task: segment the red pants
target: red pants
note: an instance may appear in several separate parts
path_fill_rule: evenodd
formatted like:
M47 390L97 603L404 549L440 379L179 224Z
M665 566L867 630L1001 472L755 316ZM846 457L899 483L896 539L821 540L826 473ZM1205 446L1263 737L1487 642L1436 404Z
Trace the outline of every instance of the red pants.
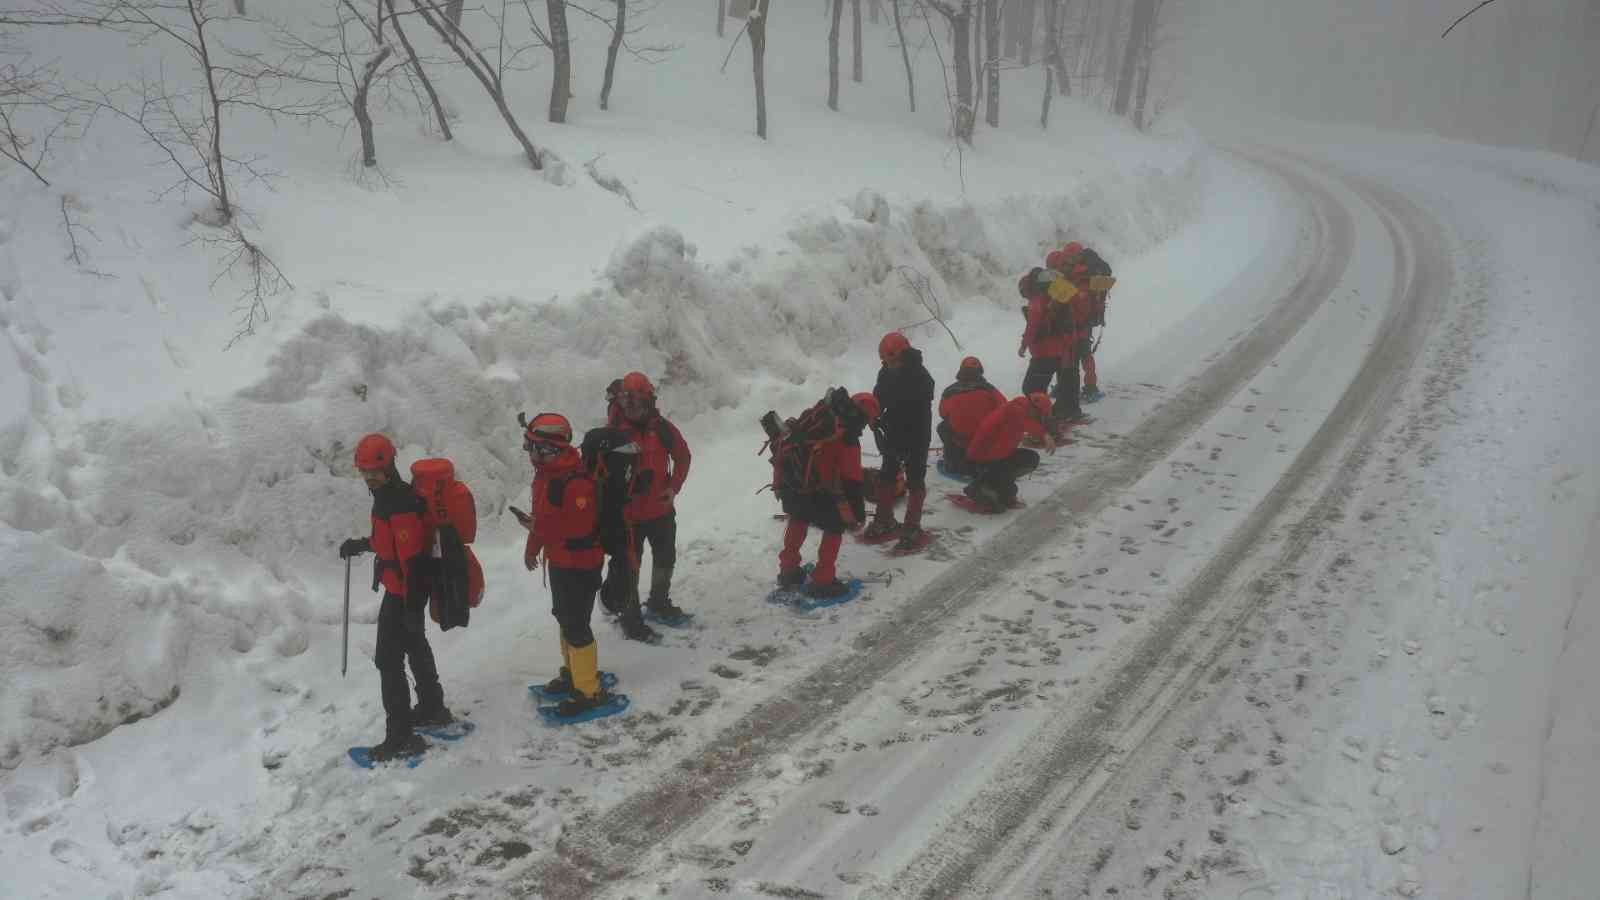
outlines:
M790 516L784 534L783 548L779 555L780 571L788 571L799 568L801 564L801 548L805 541L810 526L807 521ZM819 550L817 562L811 574L811 580L816 583L827 584L836 581L836 562L842 542L842 534L824 532Z

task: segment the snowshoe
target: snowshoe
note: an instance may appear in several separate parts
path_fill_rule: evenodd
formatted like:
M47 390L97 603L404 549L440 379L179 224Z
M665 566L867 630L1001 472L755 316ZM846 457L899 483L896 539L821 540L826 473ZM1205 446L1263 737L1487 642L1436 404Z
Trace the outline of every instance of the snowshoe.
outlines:
M835 580L830 582L809 582L802 590L805 595L814 599L835 599L846 595L851 590L846 582Z
M948 465L944 459L940 459L936 465L936 469L939 474L947 478L961 482L970 482L974 476L971 474L959 471Z
M421 762L421 758L428 746L425 740L418 734L410 733L403 736L391 735L386 737L384 741L376 745L368 747L351 747L348 752L349 757L358 767L371 769L376 765L403 760L408 768L413 768Z
M560 680L559 678L542 685L538 684L529 684L528 691L537 699L550 704L567 698L572 694L573 688L569 680L561 690L554 689ZM614 673L606 671L600 671L599 676L602 691L608 691L618 683L618 676Z
M555 705L541 705L537 710L543 720L552 725L575 724L618 714L625 711L631 705L627 695L611 693L602 688L601 692L593 697L577 695L564 699Z
M1099 401L1104 398L1104 393L1096 386L1086 386L1083 390L1081 397L1081 402L1086 403L1094 403Z
M800 582L778 586L767 595L767 602L801 611L810 611L826 607L835 606L850 602L860 596L864 588L863 582L855 578L833 582L825 588L804 583L812 568L809 564L799 570ZM844 593L835 593L838 589L835 585L845 587ZM832 596L817 596L816 593L833 594Z

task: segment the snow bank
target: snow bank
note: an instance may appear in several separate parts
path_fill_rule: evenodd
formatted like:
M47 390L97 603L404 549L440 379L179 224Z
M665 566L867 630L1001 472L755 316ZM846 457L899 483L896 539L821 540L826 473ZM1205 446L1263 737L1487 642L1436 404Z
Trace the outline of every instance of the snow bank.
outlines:
M1014 279L1048 247L1073 238L1089 240L1113 258L1146 249L1191 219L1200 202L1202 165L1193 159L1171 171L1107 172L1063 195L1010 197L979 204L894 206L877 194L794 220L783 237L718 261L702 261L685 230L664 225L647 229L614 251L599 285L570 297L423 297L388 326L346 319L336 302L280 342L253 383L229 396L175 406L134 420L74 419L52 395L48 367L37 368L30 414L0 431L7 462L0 484L0 568L8 574L0 601L0 651L12 689L0 702L0 762L12 768L29 754L81 743L163 709L211 662L303 652L310 624L338 621L341 599L304 575L326 571L338 540L365 530L366 491L350 470L350 447L364 431L383 431L397 438L403 464L426 455L449 454L478 497L485 545L517 539L496 514L525 490L528 474L513 413L563 409L583 428L597 424L605 384L630 367L657 379L664 408L693 434L696 416L710 410L745 411L754 385L771 376L803 403L828 384L832 358L868 349L879 333L929 318L911 285L921 276L946 311L986 303L1001 316L1014 315Z

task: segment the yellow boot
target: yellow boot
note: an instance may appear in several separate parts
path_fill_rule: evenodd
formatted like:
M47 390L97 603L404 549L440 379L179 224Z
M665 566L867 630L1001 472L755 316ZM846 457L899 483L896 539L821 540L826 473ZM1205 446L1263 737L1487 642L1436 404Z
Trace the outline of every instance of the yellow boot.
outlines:
M599 679L597 642L592 642L584 646L570 648L571 667L574 690L570 699L561 702L558 706L558 715L571 716L602 705L610 699L603 694Z
M570 694L573 688L571 668L571 647L562 637L561 645L563 664L557 677L551 680L544 686L544 690L547 695L553 695Z

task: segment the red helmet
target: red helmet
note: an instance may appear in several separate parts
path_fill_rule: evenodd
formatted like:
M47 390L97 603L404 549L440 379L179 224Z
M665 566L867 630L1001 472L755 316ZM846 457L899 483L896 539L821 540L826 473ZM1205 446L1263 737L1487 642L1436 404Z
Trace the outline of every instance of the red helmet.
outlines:
M626 393L630 393L640 396L655 396L655 388L647 376L640 372L635 371L625 375L621 381L621 390Z
M570 445L573 433L571 425L566 417L557 413L541 413L534 417L526 424L524 449L531 452L541 447L559 449Z
M1063 251L1058 250L1049 252L1046 258L1046 267L1053 270L1061 271L1068 262L1068 257Z
M898 331L887 333L880 341L879 348L880 360L887 362L898 359L902 354L911 348L911 344L904 334Z
M395 447L385 435L373 433L365 436L359 441L355 449L354 458L356 468L362 471L387 470L394 465L396 456Z
M1078 242L1074 241L1068 243L1063 247L1061 252L1066 255L1069 259L1078 257L1083 253L1084 249L1083 245Z
M1044 392L1035 392L1027 395L1027 400L1032 410L1041 420L1046 418L1050 415L1052 407L1050 398Z
M854 395L850 398L866 417L869 423L876 422L881 412L881 406L875 395L869 392L862 392Z

